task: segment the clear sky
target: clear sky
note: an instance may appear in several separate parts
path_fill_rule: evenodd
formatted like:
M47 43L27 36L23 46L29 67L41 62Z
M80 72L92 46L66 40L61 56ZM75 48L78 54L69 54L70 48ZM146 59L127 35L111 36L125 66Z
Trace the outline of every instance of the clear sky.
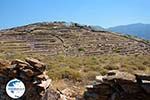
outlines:
M150 23L150 0L0 0L0 29L4 28L8 28L18 26L29 24L31 23L51 21L59 21L76 22L81 24L94 25L98 25L104 27L110 27L120 25L135 23Z

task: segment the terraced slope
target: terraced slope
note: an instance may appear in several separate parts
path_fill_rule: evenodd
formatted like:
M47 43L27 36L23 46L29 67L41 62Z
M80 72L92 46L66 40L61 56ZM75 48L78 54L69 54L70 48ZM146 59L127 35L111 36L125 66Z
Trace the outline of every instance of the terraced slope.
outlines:
M75 25L75 24L71 25L67 25L64 23L60 23L56 22L58 23L37 23L19 27L3 30L0 31L0 53L14 53L18 52L24 54L37 54L39 53L45 55L55 55L59 54L72 55L95 55L108 54L112 54L116 53L124 55L131 54L150 54L150 44L148 43L143 42L143 41L125 37L117 34L105 31L93 31L90 27L82 26Z

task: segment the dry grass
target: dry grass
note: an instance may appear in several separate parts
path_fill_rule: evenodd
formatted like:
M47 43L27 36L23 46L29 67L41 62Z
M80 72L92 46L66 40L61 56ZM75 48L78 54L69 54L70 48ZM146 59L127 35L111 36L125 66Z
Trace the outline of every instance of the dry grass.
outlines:
M39 55L27 55L16 53L14 54L0 54L0 58L6 60L19 59L23 59L26 57L33 57L39 59L45 63L49 64L48 65L47 69L49 77L53 79L54 80L68 79L74 81L79 81L79 82L87 80L92 80L94 79L96 75L100 75L100 74L104 75L109 70L123 70L132 73L136 71L142 71L146 73L150 73L150 56L148 55L132 55L128 56L118 55L109 55L91 56L79 56L81 57L71 56L60 55L54 56L42 56L38 54Z

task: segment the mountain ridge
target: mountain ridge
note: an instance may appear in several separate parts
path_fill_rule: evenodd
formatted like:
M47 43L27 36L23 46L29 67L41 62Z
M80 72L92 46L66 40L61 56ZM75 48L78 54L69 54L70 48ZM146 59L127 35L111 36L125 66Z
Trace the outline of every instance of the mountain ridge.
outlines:
M147 39L145 40L150 40L150 33L149 35L150 31L150 24L136 23L135 24L121 25L113 27L112 27L106 29L113 32L118 32L123 34L127 34L139 37L140 38Z

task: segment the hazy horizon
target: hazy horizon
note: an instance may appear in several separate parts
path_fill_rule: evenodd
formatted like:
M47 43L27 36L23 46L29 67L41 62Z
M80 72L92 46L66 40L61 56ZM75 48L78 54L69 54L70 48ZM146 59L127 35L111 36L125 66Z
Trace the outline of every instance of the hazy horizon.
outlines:
M85 0L78 0L74 1L68 0L54 0L56 1L48 0L41 1L33 0L27 0L23 1L17 0L9 1L11 0L1 0L0 3L1 8L0 11L1 14L0 19L0 29L12 28L13 27L21 26L33 23L42 22L62 21L71 22L75 22L80 24L101 26L105 28L112 27L120 25L124 25L138 23L142 23L146 24L150 23L150 16L149 9L150 1L146 0L126 0L122 1L118 0L92 0L94 1L89 0L83 1Z

